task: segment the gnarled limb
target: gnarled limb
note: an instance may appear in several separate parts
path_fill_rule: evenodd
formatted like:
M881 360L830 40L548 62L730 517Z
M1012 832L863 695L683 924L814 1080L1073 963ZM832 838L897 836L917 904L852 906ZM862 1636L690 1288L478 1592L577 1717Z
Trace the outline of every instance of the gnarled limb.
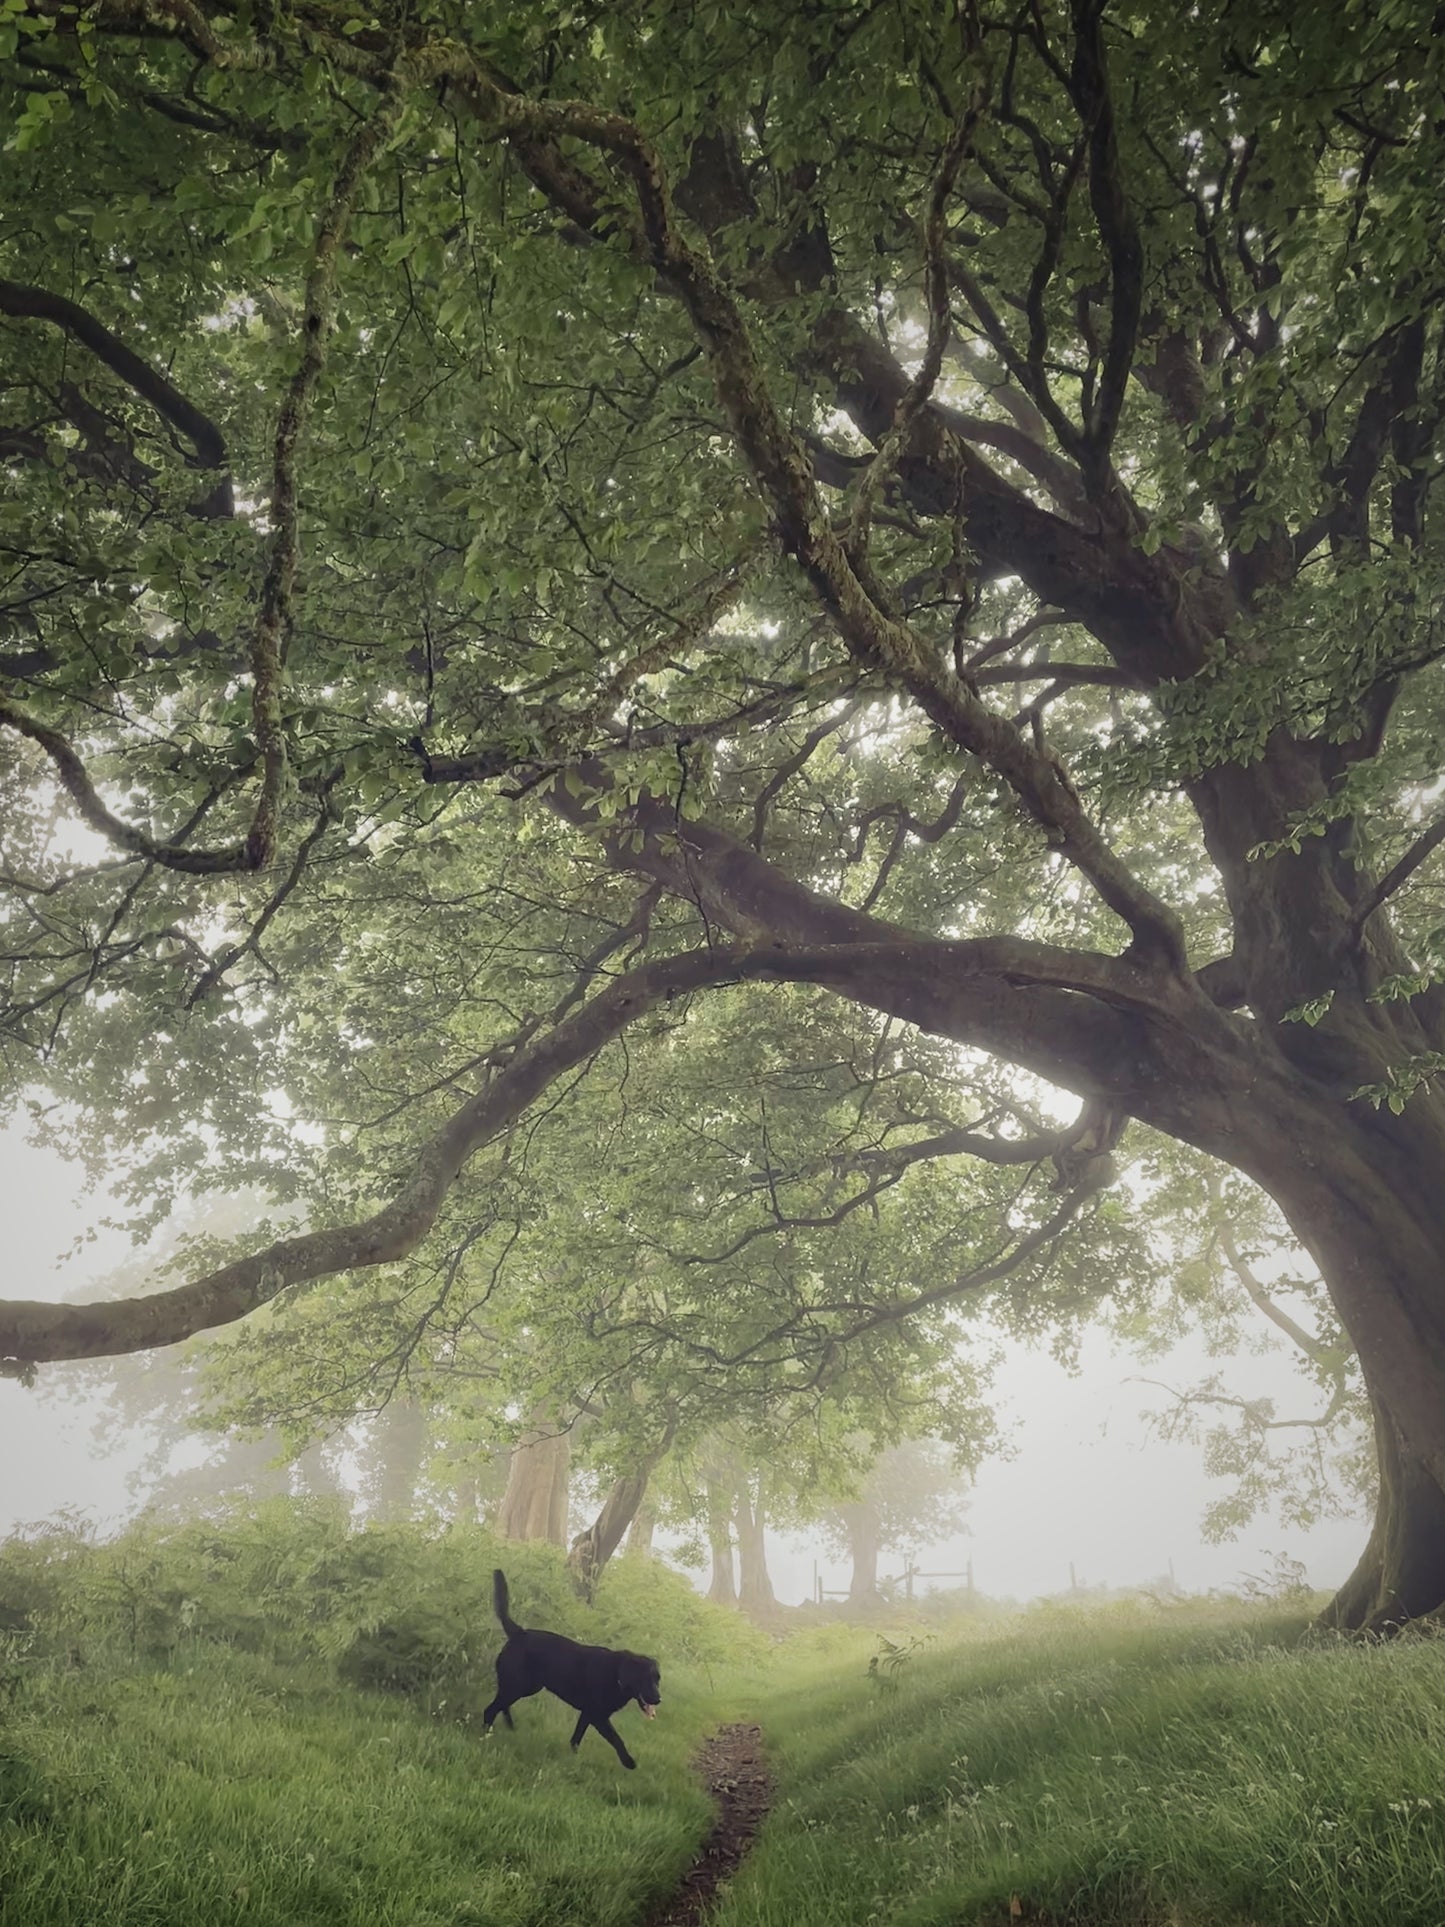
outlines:
M632 181L637 194L642 229L653 264L681 299L706 352L721 403L776 518L781 533L847 645L864 665L903 682L933 722L958 744L978 755L1008 783L1033 818L1130 928L1137 943L1183 965L1182 929L1177 915L1142 885L1107 843L1052 760L949 673L917 634L878 605L822 508L804 448L778 411L742 312L708 257L685 240L673 221L669 188L657 151L633 123L580 102L535 102L499 90L475 76L469 82L480 111L504 133L574 137L606 153Z
M29 1364L58 1359L108 1356L168 1344L243 1317L294 1284L399 1260L414 1250L430 1230L453 1183L473 1155L500 1135L565 1072L583 1063L640 1017L672 997L735 981L816 983L886 1007L949 1035L981 1025L981 1036L1005 1019L1011 1034L1047 1034L1046 1013L1009 979L1031 951L1041 966L1047 946L992 944L847 944L808 949L778 945L717 947L644 964L621 976L520 1050L420 1148L409 1175L388 1203L366 1220L289 1237L188 1284L146 1297L79 1305L13 1300L0 1302L0 1359ZM1100 1076L1120 1050L1101 1034L1094 1043ZM1095 969L1082 955L1072 974ZM913 982L900 981L905 961Z
M151 1296L81 1305L12 1300L0 1303L0 1359L30 1364L51 1360L108 1356L168 1344L243 1317L290 1287L344 1271L393 1262L413 1252L430 1229L453 1182L470 1159L515 1121L563 1072L580 1064L641 1015L668 997L730 978L743 953L719 949L648 964L618 979L518 1056L448 1120L420 1149L410 1173L389 1203L366 1220L289 1237L192 1282Z
M225 440L219 427L168 378L79 303L45 289L0 279L0 314L48 321L82 344L127 387L191 442L195 466L221 474L209 495L196 508L196 513L212 518L232 515L234 506Z

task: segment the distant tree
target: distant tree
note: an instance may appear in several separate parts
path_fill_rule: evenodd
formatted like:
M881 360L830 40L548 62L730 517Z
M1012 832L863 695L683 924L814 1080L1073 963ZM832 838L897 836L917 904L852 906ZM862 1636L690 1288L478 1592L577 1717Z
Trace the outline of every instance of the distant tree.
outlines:
M765 1470L751 1471L739 1465L733 1487L734 1510L733 1518L738 1560L738 1604L744 1612L765 1614L777 1604L766 1559L766 1514L769 1480Z
M836 1546L849 1554L851 1568L848 1596L850 1604L868 1604L880 1599L879 1564L882 1555L920 1550L960 1531L968 1508L962 1475L947 1449L932 1441L905 1439L881 1452L864 1475L856 1494L823 1515L823 1522Z
M568 1567L581 1594L590 1600L604 1566L621 1545L638 1516L645 1501L652 1476L671 1449L674 1435L672 1425L666 1423L650 1445L627 1454L626 1469L616 1474L605 1491L600 1508L591 1523L573 1539L568 1555Z
M739 1604L733 1543L733 1511L738 1474L722 1441L713 1441L699 1468L704 1500L705 1529L710 1565L707 1597L718 1604L731 1607Z
M427 1413L421 1401L404 1393L390 1400L368 1427L361 1462L363 1501L369 1514L381 1521L404 1521L417 1512L430 1443Z
M570 1432L554 1407L536 1411L509 1454L507 1482L495 1518L495 1527L501 1538L540 1541L563 1547L567 1542L570 1459Z

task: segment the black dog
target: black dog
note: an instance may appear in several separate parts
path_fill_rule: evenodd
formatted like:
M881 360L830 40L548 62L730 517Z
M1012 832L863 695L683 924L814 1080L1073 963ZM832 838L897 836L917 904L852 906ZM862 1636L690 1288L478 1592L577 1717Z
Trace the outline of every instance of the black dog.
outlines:
M637 1766L609 1717L633 1699L646 1717L653 1718L660 1701L660 1671L656 1660L631 1652L586 1645L550 1631L524 1629L510 1617L508 1585L502 1571L494 1570L494 1608L508 1638L496 1660L497 1694L484 1713L484 1729L489 1732L499 1712L514 1727L510 1709L514 1702L546 1689L580 1712L570 1743L576 1749L590 1724L612 1745L625 1769Z

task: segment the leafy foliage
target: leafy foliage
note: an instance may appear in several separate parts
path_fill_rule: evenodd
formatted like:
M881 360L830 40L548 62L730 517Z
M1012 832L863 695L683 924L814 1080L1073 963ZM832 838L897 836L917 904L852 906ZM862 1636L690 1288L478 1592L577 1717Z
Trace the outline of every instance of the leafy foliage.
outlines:
M678 10L637 0L594 17L562 5L335 12L7 0L0 45L5 125L0 301L9 352L0 447L3 1063L45 1134L127 1175L138 1225L158 1224L193 1184L263 1192L273 1217L172 1290L116 1307L0 1310L0 1356L26 1363L158 1346L255 1315L219 1361L219 1409L245 1423L327 1422L406 1388L503 1413L546 1397L605 1414L616 1461L744 1411L764 1425L833 1397L882 1437L913 1419L981 1443L980 1383L952 1362L964 1312L1068 1332L1115 1279L1137 1295L1144 1242L1109 1189L1137 1119L1261 1184L1317 1259L1349 1339L1370 1358L1375 1421L1445 1482L1445 1330L1437 1271L1445 990L1436 980L1442 351L1435 219L1442 50L1431 9L1064 4Z
M58 1654L81 1666L109 1658L173 1661L206 1645L221 1645L287 1664L323 1659L353 1685L402 1691L467 1718L492 1696L491 1661L502 1640L492 1604L492 1569L504 1565L522 1623L544 1625L587 1641L650 1650L681 1664L744 1657L756 1649L756 1634L698 1597L681 1577L655 1562L622 1560L609 1569L592 1608L581 1605L554 1548L503 1544L479 1530L391 1527L355 1531L335 1504L274 1500L176 1523L142 1519L113 1540L98 1542L85 1524L66 1518L0 1544L0 1598L14 1627L20 1672Z

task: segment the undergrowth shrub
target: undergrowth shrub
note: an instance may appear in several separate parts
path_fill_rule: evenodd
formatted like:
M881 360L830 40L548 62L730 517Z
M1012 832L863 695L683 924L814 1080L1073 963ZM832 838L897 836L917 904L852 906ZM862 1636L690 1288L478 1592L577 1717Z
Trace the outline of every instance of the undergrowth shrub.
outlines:
M592 1643L644 1649L666 1663L751 1658L767 1644L747 1623L702 1599L682 1576L649 1559L623 1558L608 1566L593 1607L577 1597L558 1547L499 1541L482 1528L405 1524L352 1529L342 1506L330 1501L274 1499L234 1506L182 1522L142 1518L113 1540L101 1541L73 1516L25 1530L0 1543L0 1628L8 1628L6 1672L44 1657L82 1663L107 1657L165 1662L194 1642L221 1643L285 1663L321 1658L352 1685L424 1696L464 1717L480 1686L490 1698L491 1662L503 1638L493 1609L492 1573L499 1566L508 1573L514 1618Z
M759 1661L769 1652L772 1643L766 1633L740 1614L721 1607L699 1595L683 1574L647 1556L625 1555L608 1564L599 1586L593 1629L580 1635L597 1643L641 1649L666 1661L687 1661L705 1665Z

